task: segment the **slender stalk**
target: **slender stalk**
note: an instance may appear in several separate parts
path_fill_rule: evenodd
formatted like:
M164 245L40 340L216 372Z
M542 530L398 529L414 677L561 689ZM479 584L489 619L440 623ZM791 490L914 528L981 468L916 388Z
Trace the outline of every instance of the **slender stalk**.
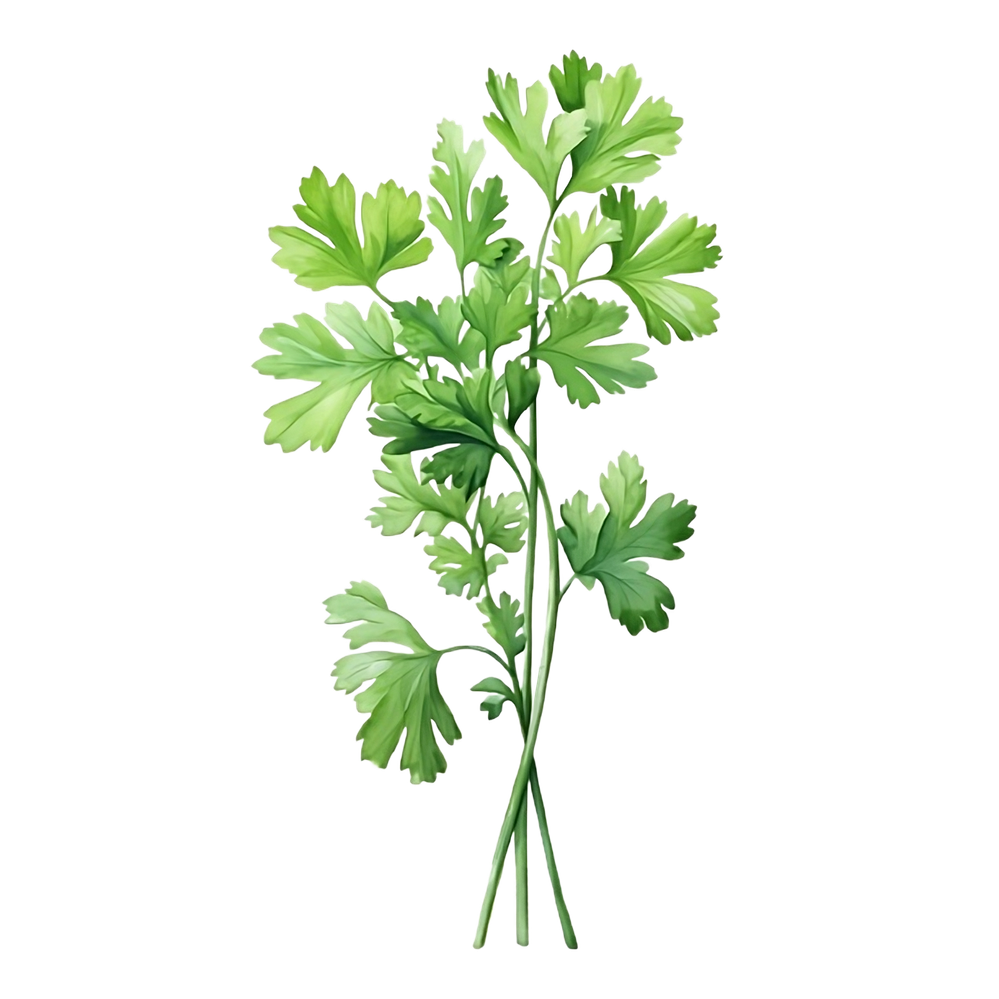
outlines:
M530 714L523 752L495 850L474 944L475 948L481 948L484 943L501 873L530 776L542 713L553 652L558 613L559 579L558 545L550 500L534 456L525 445L525 452L530 460L545 509L549 558L548 602L545 635L538 672L534 704ZM512 466L516 467L508 450L504 448L499 452Z
M527 836L528 814L528 800L525 794L521 799L514 830L514 845L516 880L516 929L517 943L522 946L527 946L529 942L528 891L528 849Z

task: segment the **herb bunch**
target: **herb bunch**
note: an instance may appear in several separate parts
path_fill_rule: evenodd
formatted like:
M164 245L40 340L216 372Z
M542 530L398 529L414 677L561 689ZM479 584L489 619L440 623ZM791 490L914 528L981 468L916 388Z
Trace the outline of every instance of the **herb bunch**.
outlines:
M353 304L327 304L324 322L304 313L264 330L260 338L274 352L253 365L263 374L317 383L314 387L268 409L265 440L291 452L305 444L329 451L355 401L368 388L374 409L369 431L385 441L375 480L386 494L368 518L384 535L427 534L430 565L447 594L475 600L494 648L472 643L434 649L370 582L357 582L325 602L328 624L351 625L344 633L354 651L335 663L336 688L353 695L366 720L360 729L361 757L384 768L402 740L401 764L414 783L433 782L447 767L437 736L450 745L462 735L438 687L437 668L448 653L471 650L491 659L498 671L470 688L486 695L480 706L491 721L510 703L525 740L494 854L474 944L482 947L511 839L515 854L518 943L528 943L527 862L528 787L566 945L577 943L560 884L534 755L554 653L559 606L576 580L589 590L599 581L611 616L633 634L666 629L675 598L644 559L680 559L696 507L668 492L647 504L644 470L636 457L623 452L600 478L601 504L580 491L561 505L559 525L539 462L538 396L545 367L573 404L585 408L607 395L645 386L656 377L643 344L620 341L628 306L591 297L576 289L598 280L616 285L636 309L649 338L663 344L713 333L718 314L708 291L670 279L716 266L715 228L683 214L664 227L668 207L656 197L639 206L631 186L658 171L660 157L675 153L681 121L664 100L649 98L632 111L641 84L632 65L608 75L573 52L548 74L561 110L544 132L549 95L541 81L529 87L523 104L516 79L489 71L486 88L496 110L483 119L489 132L539 185L547 204L536 256L526 256L520 240L500 235L507 201L498 175L472 187L486 151L481 139L465 145L462 127L446 119L438 125L427 217L453 251L459 278L453 297L395 302L380 287L389 272L423 263L431 252L419 193L407 193L390 180L361 197L361 232L357 228L355 188L342 173L332 185L317 167L302 182L295 212L304 226L274 226L275 261L309 289L363 285L376 296L365 317ZM494 592L490 580L498 567L524 552L523 593ZM548 563L544 618L536 619L534 599L538 529L546 531ZM497 464L511 469L520 491L490 494L490 476ZM573 195L600 195L587 217L559 210ZM589 258L606 243L611 266L601 274L580 277ZM557 189L566 157L572 161L568 181ZM564 581L562 555L572 571Z

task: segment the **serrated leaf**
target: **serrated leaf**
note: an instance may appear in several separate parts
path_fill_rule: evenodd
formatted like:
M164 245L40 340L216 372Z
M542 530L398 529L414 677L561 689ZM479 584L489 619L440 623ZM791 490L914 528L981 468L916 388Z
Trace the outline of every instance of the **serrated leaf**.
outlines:
M402 454L447 444L481 444L494 451L498 448L493 428L494 418L491 408L491 398L495 385L490 369L479 369L461 381L450 378L438 380L424 379L416 390L403 393L391 404L375 407L376 416L369 418L371 432L377 436L394 438L382 448L387 454Z
M573 150L573 173L565 192L596 193L615 183L635 183L658 171L660 156L672 154L680 139L677 133L683 119L672 116L672 107L662 99L647 99L625 123L625 117L635 102L641 83L632 64L620 69L616 75L607 74L602 80L590 79L585 85L585 111L588 134Z
M589 67L586 58L580 58L574 50L568 55L563 57L563 70L561 71L554 65L550 68L549 77L560 105L566 112L576 111L585 107L585 88L589 81L594 80L599 81L603 72L599 63Z
M439 166L433 166L430 176L431 183L444 199L449 211L449 216L435 197L428 197L428 219L442 234L454 252L459 272L473 261L486 266L493 264L502 256L508 241L503 239L487 242L489 237L505 225L505 220L497 217L507 205L507 198L502 193L502 180L498 177L488 178L483 188L471 188L472 182L486 152L482 140L474 140L465 152L462 127L446 119L437 126L440 141L433 151L434 158L446 167L446 171ZM471 211L469 215L469 197L471 197Z
M675 503L673 493L656 498L639 523L633 521L644 505L646 493L642 467L633 456L623 453L616 464L610 463L607 475L601 477L601 488L609 510L600 520L595 542L594 533L602 506L590 513L587 498L578 492L572 504L563 504L562 515L565 525L557 534L578 578L593 577L601 582L611 615L635 635L645 627L652 631L664 630L669 622L666 610L675 608L673 597L666 585L648 573L648 564L637 559L650 557L671 560L684 556L677 544L693 535L690 525L697 509L685 500Z
M506 654L511 665L526 646L526 638L523 631L524 615L519 612L520 603L504 591L500 596L499 605L488 596L476 605L488 620L482 625Z
M394 495L381 497L382 506L376 507L367 518L375 528L381 527L383 535L393 536L405 533L420 516L415 534L427 533L432 536L439 535L449 523L465 524L470 501L460 489L421 483L416 477L410 456L383 454L382 461L387 470L374 470L377 484Z
M621 225L616 219L605 217L597 221L597 209L593 208L585 229L582 228L578 211L569 216L562 214L555 219L554 230L557 241L552 244L552 255L546 258L564 271L569 287L577 285L580 268L599 246L619 241L621 237Z
M327 242L298 227L279 226L269 229L270 237L280 248L273 258L274 262L296 275L296 282L314 290L338 286L364 285L372 287L386 272L424 262L433 248L429 238L418 239L426 224L420 219L421 201L418 193L408 195L392 181L381 184L374 197L367 193L362 196L361 217L364 241L362 246L356 227L356 203L353 185L343 173L332 187L318 168L314 168L310 176L304 179L299 190L305 204L293 206L300 220L327 238Z
M520 330L530 325L536 309L527 302L530 295L530 260L523 258L517 262L493 268L480 267L476 273L472 290L462 302L462 312L473 331L480 333L485 346L485 365L489 366L497 349L521 338Z
M617 343L593 346L593 341L619 333L627 315L627 309L612 302L599 303L582 295L577 295L547 308L549 334L530 355L549 364L558 384L566 388L569 400L583 408L600 401L594 382L609 393L622 393L625 387L643 387L657 376L650 365L634 360L649 350L643 345Z
M307 314L295 316L295 325L277 324L261 332L261 341L280 353L262 358L252 366L259 372L278 378L293 378L319 383L315 388L271 407L263 414L271 421L264 435L266 444L278 443L284 451L292 451L305 444L328 451L336 440L348 412L365 387L371 383L373 397L380 398L388 385L405 384L416 373L395 349L393 327L387 314L376 304L372 304L366 321L352 304L327 306L327 321L354 349L344 348L324 324Z
M485 584L487 577L493 573L498 566L508 561L505 555L497 553L486 559L482 549L468 550L456 539L441 535L423 550L434 557L429 567L442 576L439 583L448 594L461 596L466 586L468 587L467 600L477 596Z
M355 582L342 594L325 601L329 625L363 621L346 632L353 649L372 642L384 642L405 645L413 652L372 651L345 656L335 663L336 688L353 694L363 683L374 681L354 697L358 710L370 715L357 734L362 743L362 758L385 768L405 730L406 735L401 758L401 768L409 770L412 783L433 782L447 767L434 735L433 725L449 745L462 736L453 716L440 693L436 673L442 652L430 647L407 619L389 609L381 592L371 584Z
M715 266L721 252L720 247L712 245L716 226L698 225L696 217L681 216L643 248L639 249L666 216L666 206L654 198L645 208L635 206L635 193L624 187L619 200L612 190L601 198L601 210L605 216L614 218L622 224L622 240L612 246L613 266L604 277L620 286L634 303L645 321L648 335L664 343L669 343L672 331L682 340L712 333L719 314L713 307L717 299L704 289L665 279L667 275L698 272Z
M484 547L491 544L509 553L520 551L524 544L523 535L528 525L528 517L523 494L519 492L514 492L507 495L501 494L494 500L486 495L482 497L476 515L477 522L482 529Z
M424 482L432 481L443 484L450 479L453 487L462 490L468 499L487 482L492 459L495 451L486 445L462 444L439 452L421 462L421 477Z
M424 363L431 357L442 357L460 371L463 365L471 369L479 366L479 359L486 342L477 330L467 330L464 336L458 337L464 322L461 302L445 296L437 310L425 298L418 298L415 304L405 301L395 303L394 316L401 324L402 328L397 337L398 342Z
M554 207L558 177L565 158L586 136L586 111L580 110L556 115L552 122L546 140L542 130L548 102L548 92L540 80L526 90L526 109L522 108L518 83L509 73L503 82L490 68L487 84L487 90L501 116L491 114L483 119L487 128L504 146L514 159L539 185L546 195L550 207Z

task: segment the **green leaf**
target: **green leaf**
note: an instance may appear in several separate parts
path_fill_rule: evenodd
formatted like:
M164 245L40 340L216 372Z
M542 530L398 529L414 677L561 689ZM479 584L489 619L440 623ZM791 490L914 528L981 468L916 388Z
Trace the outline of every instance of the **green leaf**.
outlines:
M297 227L277 226L269 230L270 237L280 248L273 258L274 262L296 275L296 282L314 290L338 286L361 285L373 287L386 272L424 262L432 250L430 238L418 239L426 224L420 219L421 201L418 193L408 195L392 181L381 184L375 197L367 193L362 196L361 215L364 242L362 247L356 228L355 190L343 173L331 187L321 170L314 168L311 175L302 181L300 192L305 204L293 207L299 219L329 239L328 243Z
M620 199L611 191L601 198L601 209L605 217L618 219L622 228L622 240L613 246L613 266L605 276L623 289L634 303L645 321L648 335L669 344L672 330L681 340L692 340L694 335L707 335L716 330L715 321L719 314L713 307L717 299L706 290L666 279L667 275L698 272L715 266L721 254L720 246L711 245L715 236L715 225L697 225L697 219L682 215L643 248L639 249L666 216L666 206L654 198L645 208L636 208L634 192L623 187Z
M515 695L509 686L497 677L489 677L479 682L470 689L477 692L486 692L491 695L484 699L480 706L480 710L486 711L490 721L498 717L504 704L508 701L516 705Z
M353 349L345 348L320 321L306 314L295 316L296 325L276 324L262 332L261 341L280 353L262 358L252 366L262 373L277 378L293 378L319 383L315 388L271 407L263 414L271 421L264 436L266 444L279 443L284 451L292 451L310 441L313 450L320 447L327 452L336 440L347 414L366 385L372 384L372 397L381 398L390 387L406 384L415 377L414 369L395 351L393 323L381 307L372 303L366 321L352 304L327 305L327 323L352 345Z
M539 293L541 298L547 299L553 301L562 297L562 291L557 278L552 268L544 267L542 276L540 282Z
M472 181L485 155L484 142L475 139L465 152L462 127L446 119L437 126L440 141L433 151L434 158L446 166L447 172L439 166L433 166L430 176L431 185L440 193L448 207L450 215L445 212L440 202L435 197L428 197L428 219L442 234L454 252L459 271L463 272L466 266L473 262L488 266L494 264L502 255L509 241L501 239L488 243L488 238L505 225L505 220L496 217L507 207L507 198L502 193L502 180L498 177L488 178L483 188L471 189ZM471 215L467 210L471 194Z
M577 285L580 268L599 246L621 240L621 223L612 218L603 217L597 222L597 209L593 208L585 230L581 226L579 214L575 211L571 216L561 215L555 219L554 230L557 241L552 246L552 255L547 259L564 270L569 287Z
M405 730L406 735L401 758L401 768L409 770L412 783L431 782L447 767L433 731L433 725L449 745L462 736L453 716L440 693L436 673L442 652L430 647L407 619L389 609L381 592L370 583L354 582L347 591L326 601L329 624L364 622L346 631L352 650L372 642L392 643L408 647L412 652L372 651L345 656L335 663L336 689L352 693L369 680L373 683L354 697L358 710L370 715L357 734L362 744L361 758L385 768Z
M473 288L462 303L462 312L472 328L480 334L485 345L485 365L490 366L497 348L521 339L520 330L530 325L536 309L527 302L530 294L530 262L527 257L514 263L492 268L480 267L476 272Z
M673 494L662 495L652 503L641 521L634 523L645 502L646 490L642 468L635 457L622 453L617 464L610 463L607 475L601 477L601 490L608 505L608 512L600 521L595 541L593 535L603 507L590 513L586 496L577 492L572 504L562 504L563 526L557 533L575 574L580 578L593 577L601 581L612 617L620 621L634 636L647 626L650 631L664 630L669 622L666 610L675 608L673 597L666 585L648 573L648 564L637 559L650 557L671 560L684 556L677 544L693 535L691 523L697 509L685 500L675 503Z
M430 302L423 298L418 298L415 305L407 301L395 303L394 316L402 325L402 330L397 337L399 343L425 363L429 357L442 357L460 371L463 365L471 369L479 366L478 360L485 344L482 334L474 330L468 330L459 340L459 334L464 321L460 302L445 296L436 312Z
M506 417L510 427L514 428L521 415L529 408L537 396L540 386L540 373L536 367L532 368L525 367L522 363L516 360L509 360L505 366L502 382L502 387L506 395L507 405Z
M381 497L382 506L373 508L372 514L367 517L375 528L381 527L383 535L391 536L403 534L411 527L416 518L421 517L414 534L426 533L432 536L439 535L448 523L465 524L470 502L463 490L420 483L414 472L411 459L408 455L383 454L382 461L387 470L374 470L374 476L379 486L395 495Z
M501 494L494 500L487 496L483 496L477 509L476 518L483 534L483 547L491 544L509 553L520 551L524 544L523 535L528 525L528 517L523 494L519 492L514 492L507 495Z
M657 376L651 366L633 359L649 351L644 345L614 343L609 345L591 346L593 341L619 333L627 315L627 309L612 302L599 303L582 295L576 296L548 307L549 334L530 355L548 363L558 384L566 388L569 400L583 407L601 401L593 382L609 393L622 393L625 387L643 387Z
M506 653L509 662L513 664L516 658L526 648L526 638L523 631L524 623L524 614L518 614L520 603L505 592L501 592L498 606L488 595L476 605L487 618L483 625L488 633Z
M596 63L591 67L587 67L587 60L578 56L574 50L568 55L563 57L563 72L553 65L550 70L549 77L561 107L568 113L585 107L585 96L586 86L591 80L599 81L602 74L602 67Z
M539 80L526 91L526 110L522 109L518 82L508 73L504 82L490 68L487 89L501 117L494 113L484 118L485 126L504 146L514 159L539 185L546 195L550 208L554 207L558 177L565 158L586 136L586 112L582 109L558 115L552 120L546 141L542 129L548 102L548 92Z
M374 435L394 438L382 449L388 454L400 454L447 444L483 444L494 451L498 447L493 428L494 418L491 409L491 396L495 386L490 369L478 369L460 382L448 377L441 380L424 379L417 387L398 396L394 403L375 407L376 416L368 419Z
M500 695L492 694L483 699L480 705L480 710L486 711L489 720L493 720L500 715L503 705L508 699Z
M463 444L436 453L431 457L424 459L421 465L421 475L424 482L432 481L444 484L450 477L453 488L464 490L467 499L486 484L493 456L495 452L492 448L483 445Z
M441 535L424 549L427 554L435 556L429 567L442 576L439 583L448 594L460 596L467 585L467 600L477 596L485 584L487 577L494 572L498 566L509 562L505 555L497 553L486 559L483 550L478 548L470 552L456 539Z
M588 135L573 149L573 173L565 193L580 192L596 193L613 184L638 182L659 170L659 156L673 154L680 139L677 133L683 119L672 116L672 107L662 99L647 99L625 124L624 119L636 99L640 86L634 66L628 65L620 69L616 75L606 75L601 82L592 78L585 84L585 112Z

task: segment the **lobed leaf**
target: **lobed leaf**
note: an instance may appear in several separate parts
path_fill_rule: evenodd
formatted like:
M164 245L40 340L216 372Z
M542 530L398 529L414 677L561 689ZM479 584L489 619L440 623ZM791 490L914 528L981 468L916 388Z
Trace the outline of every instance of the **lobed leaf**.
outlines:
M587 497L581 492L562 507L563 526L557 533L576 576L591 587L593 578L601 582L611 615L635 635L645 627L652 631L664 630L670 623L666 611L675 608L673 597L666 585L648 573L648 564L637 559L649 557L671 560L684 556L677 544L693 535L691 523L697 509L685 500L675 503L673 494L665 494L654 501L640 522L633 523L645 503L646 489L642 467L635 457L622 452L617 464L610 463L607 475L601 477L601 489L609 508L605 516L601 505L590 511Z
M356 736L362 743L362 758L385 768L405 731L406 735L400 762L401 768L409 770L412 783L433 782L447 767L434 734L433 725L449 745L462 736L453 716L440 693L435 672L443 652L430 648L409 621L389 609L381 592L370 583L354 581L344 594L333 597L324 602L329 613L327 624L340 624L358 621L365 622L348 630L352 649L373 642L386 642L408 646L413 652L372 651L345 656L335 663L336 689L352 694L363 684L372 681L368 687L354 696L358 710L370 715Z
M293 207L301 221L327 238L327 242L298 227L279 226L269 229L270 237L280 248L273 258L274 262L296 275L296 282L314 290L338 286L365 285L372 288L386 272L424 262L433 248L429 238L418 239L426 224L420 219L421 201L418 193L408 195L392 181L381 184L375 196L365 193L362 198L361 214L363 246L356 229L356 199L354 187L343 173L331 187L322 171L316 166L309 177L303 178L300 190L304 203Z
M666 216L666 206L654 198L645 208L636 208L634 192L624 187L619 199L612 190L600 199L603 215L621 222L622 240L612 246L613 265L604 277L620 286L634 303L645 321L648 334L663 343L670 343L671 331L682 340L692 340L694 335L707 335L716 330L715 321L719 314L713 307L717 299L705 290L666 279L667 275L698 272L715 266L721 252L720 247L712 245L716 226L698 225L696 217L681 216L643 248L639 249Z
M320 447L326 452L332 447L353 404L365 387L370 384L374 401L385 399L418 380L414 370L395 350L392 321L378 304L372 304L366 321L352 304L327 305L327 323L354 348L345 348L320 321L306 314L295 316L295 325L279 323L263 331L260 340L279 353L261 358L252 367L276 378L295 378L319 383L315 388L270 407L264 414L270 421L264 437L267 444L278 443L286 453L310 442L313 450Z

